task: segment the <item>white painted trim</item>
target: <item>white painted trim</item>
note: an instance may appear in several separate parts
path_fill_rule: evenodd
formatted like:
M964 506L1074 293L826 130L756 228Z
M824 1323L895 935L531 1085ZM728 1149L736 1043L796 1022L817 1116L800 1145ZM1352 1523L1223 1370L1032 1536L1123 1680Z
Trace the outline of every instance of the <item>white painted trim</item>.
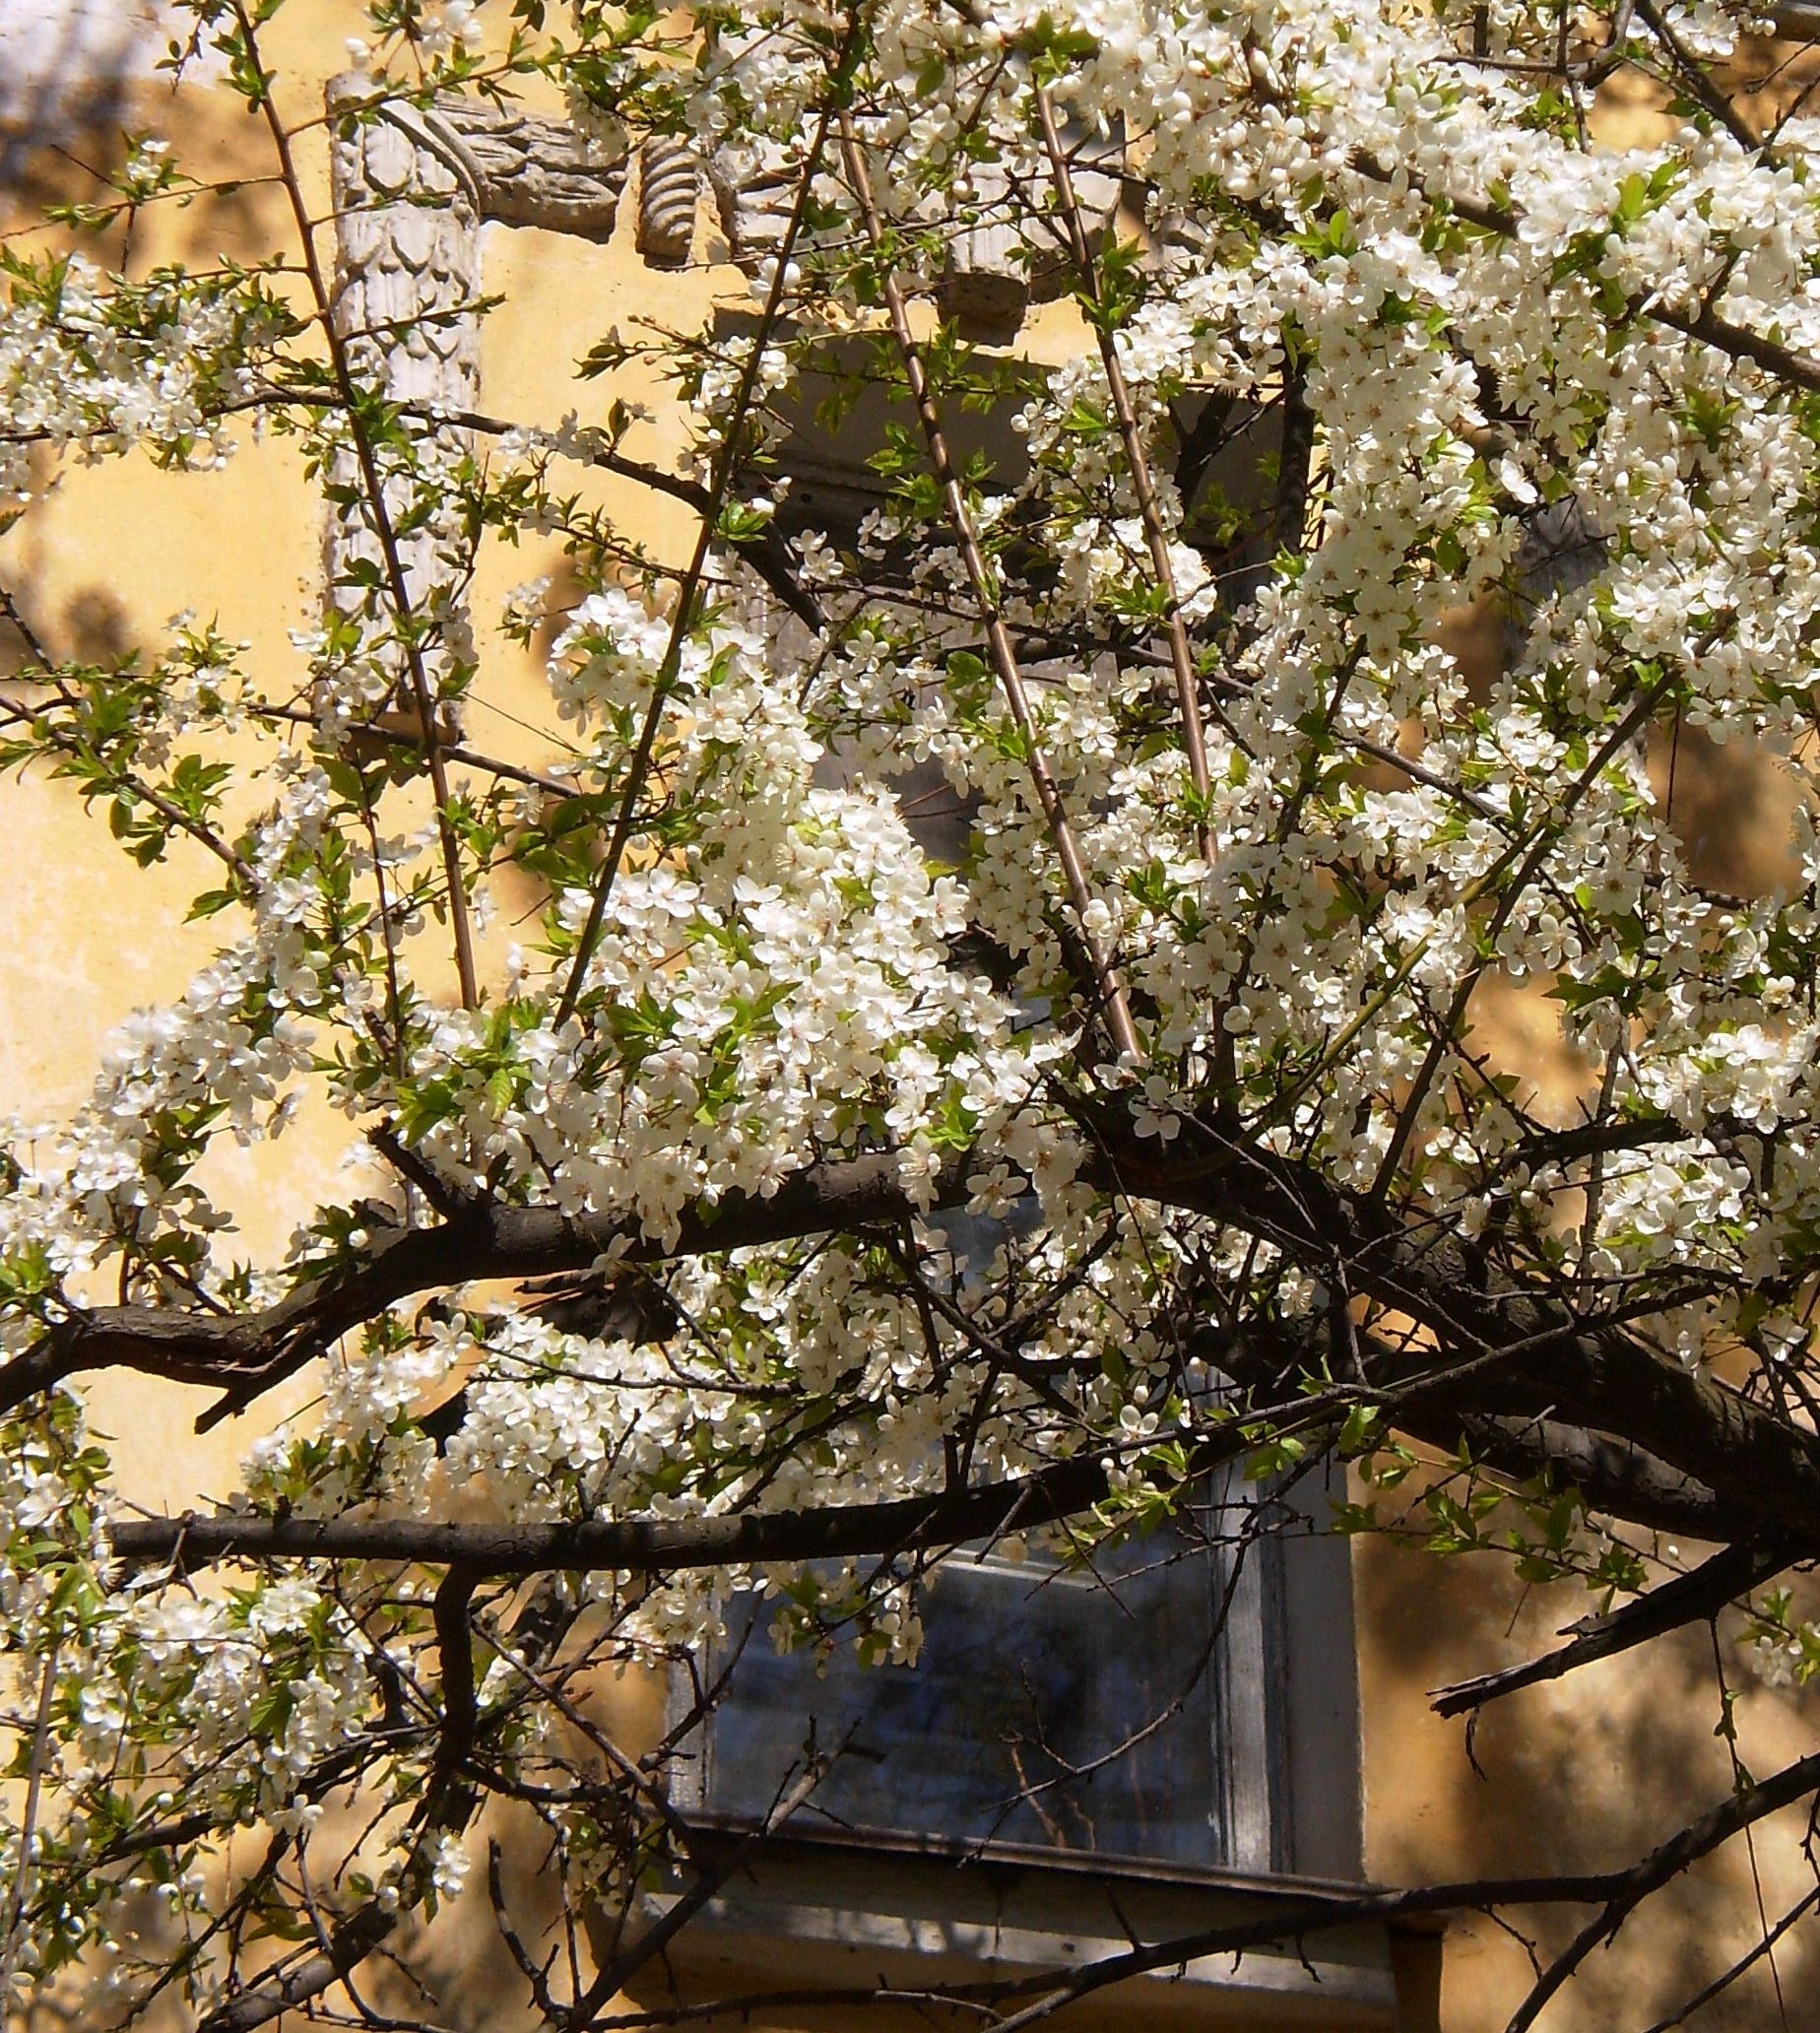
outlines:
M1129 1950L1128 1939L1067 1929L1010 1925L952 1913L931 1915L725 1892L709 1900L689 1924L695 1952L740 1960L772 1956L780 1940L867 1954L869 1973L879 1974L874 1957L882 1954L920 1964L963 1964L971 1975L1079 1969ZM1351 1936L1349 1956L1314 1950L1305 1958L1276 1947L1196 1959L1130 1980L1132 1991L1153 2000L1170 1992L1203 2011L1210 2005L1295 2004L1295 2023L1369 2033L1395 2033L1398 1999L1387 1936L1381 1929L1360 1929ZM651 1921L661 1918L677 1901L677 1893L647 1893L643 1904ZM896 1972L891 1981L940 1982L937 1968ZM685 1935L670 1951L673 1959L689 1954ZM839 1968L829 1968L826 1981L839 1983Z

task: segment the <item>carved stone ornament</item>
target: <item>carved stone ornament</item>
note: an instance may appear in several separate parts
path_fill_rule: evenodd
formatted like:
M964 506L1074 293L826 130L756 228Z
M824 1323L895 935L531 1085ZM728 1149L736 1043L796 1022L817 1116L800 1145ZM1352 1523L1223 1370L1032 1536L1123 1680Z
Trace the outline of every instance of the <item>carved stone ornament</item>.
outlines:
M748 275L753 275L781 247L795 203L797 172L784 146L766 137L718 151L708 164L708 174L731 257Z
M332 119L331 185L338 235L333 310L336 329L353 372L377 383L391 402L457 413L475 408L479 388L480 187L468 161L426 117L398 107L354 117L371 90L367 79L357 74L332 80L327 98ZM350 575L356 564L385 567L382 544L361 501L358 465L352 447L337 452L332 478L354 505L331 512L324 540L331 602L345 613L358 611L366 596ZM396 556L413 607L424 603L436 583L438 535L433 518L397 537ZM425 651L425 675L438 682L448 661L432 644ZM461 440L445 426L435 435L456 452ZM379 701L379 718L396 701Z
M948 247L944 296L950 312L971 336L1009 341L1031 301L1048 301L1072 286L1072 266L1060 245L1050 250L1046 240L1030 232L1019 198L1003 164L985 162L970 168L970 194L952 206L956 227ZM1123 151L1118 141L1089 142L1075 122L1064 122L1060 136L1069 156L1071 180L1090 244L1098 246L1114 226L1122 190Z
M453 95L438 96L426 108L375 98L370 78L348 72L330 83L332 191L338 233L334 308L335 326L356 372L376 382L392 402L455 419L480 407L482 224L536 227L601 242L613 233L631 163L623 141L605 150L568 125ZM985 338L1010 338L1029 300L1065 285L1054 263L1029 266L1017 196L1003 168L981 164L965 200L956 202L944 294L955 315ZM762 140L719 153L707 168L733 259L752 274L780 247L796 203L798 167L783 144ZM678 267L689 259L703 164L685 140L652 136L641 147L636 245L652 264ZM1093 144L1069 130L1075 191L1092 232L1103 231L1117 210L1121 149L1117 141ZM326 539L330 581L350 610L364 597L347 570L358 558L377 563L377 539L356 511L335 517ZM436 583L439 532L434 517L399 540L398 554L409 597L421 603ZM458 453L464 437L455 421L428 423L436 443ZM350 452L336 479L358 494Z
M400 401L471 408L478 386L480 226L489 220L605 240L614 230L627 169L626 160L601 161L568 126L446 94L422 110L393 101L366 110L372 86L360 73L348 73L330 82L327 105L337 119L331 154L333 193L339 235L337 325L363 367L383 366L387 394Z
M332 193L338 235L334 297L335 324L355 372L375 379L391 402L458 416L479 406L481 354L482 225L488 220L605 240L614 230L627 170L626 157L602 161L569 126L448 95L422 109L392 101L373 106L371 80L349 72L329 84ZM337 602L352 609L363 596L346 577L356 559L379 562L377 538L357 514L335 515L326 534L327 566ZM399 539L399 561L412 603L422 603L436 582L439 533L433 520ZM435 426L435 441L458 452L464 435L452 425ZM335 478L352 491L356 477L352 453L343 453ZM431 649L432 676L447 657Z
M480 218L513 226L534 227L595 240L606 240L613 232L628 167L623 145L609 159L566 124L514 111L505 113L482 101L445 95L423 116L425 128L460 154L475 187Z
M1033 245L1023 206L1008 172L996 162L972 165L966 195L950 201L948 248L942 294L948 308L971 337L1000 342L1012 340L1030 302L1049 300L1070 287L1069 263L1061 248L1032 257ZM749 275L755 275L782 244L796 200L798 170L784 146L767 139L720 151L707 170L732 259ZM1097 244L1112 228L1122 195L1123 150L1120 141L1091 141L1071 121L1062 130L1075 195L1091 241Z
M638 250L651 264L672 267L684 265L690 256L701 176L699 160L690 144L672 136L651 136L640 150L639 198L635 237Z

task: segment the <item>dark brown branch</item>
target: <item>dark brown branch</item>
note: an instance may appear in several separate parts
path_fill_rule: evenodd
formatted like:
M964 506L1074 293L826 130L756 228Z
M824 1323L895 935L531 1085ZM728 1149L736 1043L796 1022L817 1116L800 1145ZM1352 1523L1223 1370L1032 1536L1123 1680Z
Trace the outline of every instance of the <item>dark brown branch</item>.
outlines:
M0 615L17 634L32 660L45 670L54 666L55 660L24 612L16 598L6 586L0 584Z
M1534 1397L1557 1404L1574 1424L1619 1436L1704 1486L1761 1528L1780 1527L1806 1545L1820 1545L1820 1440L1722 1385L1691 1373L1613 1328L1589 1325L1553 1294L1497 1276L1476 1246L1437 1225L1407 1224L1379 1202L1334 1186L1313 1167L1229 1141L1197 1124L1163 1150L1133 1136L1119 1118L1104 1110L1093 1123L1101 1139L1099 1177L1104 1184L1176 1209L1200 1213L1274 1243L1322 1274L1342 1269L1348 1288L1413 1318L1434 1333L1436 1378L1466 1363L1485 1363Z
M1300 555L1305 543L1308 500L1316 436L1316 417L1306 398L1307 373L1300 366L1286 367L1282 393L1278 465L1272 514L1273 540L1279 550Z
M397 1925L397 1916L373 1902L359 1908L331 1933L328 1948L243 1990L199 2022L197 2033L250 2033L287 2010L308 2003L348 1974L377 1948Z
M1451 1450L1463 1439L1479 1463L1520 1481L1547 1474L1557 1486L1577 1487L1593 1507L1652 1530L1719 1541L1750 1534L1750 1519L1733 1505L1721 1503L1710 1488L1632 1442L1553 1418L1486 1415L1459 1407L1450 1420L1445 1411L1398 1411L1398 1424L1415 1436Z
M1506 2033L1526 2033L1550 2000L1601 1941L1609 1942L1632 1911L1653 1893L1734 1835L1768 1815L1810 1795L1820 1783L1820 1752L1790 1765L1759 1786L1747 1787L1686 1826L1619 1876L1621 1881L1599 1911L1541 1976L1509 2022Z
M228 1387L236 1409L289 1375L336 1340L403 1298L476 1279L526 1279L586 1269L611 1250L638 1263L746 1247L820 1232L902 1222L918 1212L900 1185L898 1156L882 1153L811 1165L792 1175L770 1199L731 1194L716 1205L698 1204L683 1215L676 1242L666 1247L643 1238L635 1219L618 1215L566 1216L553 1210L481 1201L441 1226L401 1232L340 1278L325 1276L258 1314L225 1315L129 1305L86 1310L54 1325L32 1348L0 1368L0 1410L80 1373L118 1367L186 1383ZM937 1181L937 1204L948 1206L965 1197L963 1168L954 1166Z
M1618 1654L1696 1620L1710 1618L1737 1597L1761 1585L1791 1563L1788 1546L1776 1543L1765 1545L1738 1544L1723 1548L1696 1569L1629 1603L1605 1617L1588 1618L1566 1628L1574 1642L1513 1669L1477 1676L1443 1688L1433 1697L1433 1708L1442 1716L1462 1715L1525 1687L1560 1677L1584 1665Z
M113 1551L131 1565L176 1564L186 1571L227 1559L366 1559L455 1565L470 1578L601 1569L652 1573L727 1565L877 1555L937 1548L1066 1519L1103 1499L1108 1485L1098 1456L1065 1461L1025 1476L974 1487L875 1503L687 1519L639 1518L530 1525L500 1525L345 1516L324 1519L271 1518L230 1514L121 1522L111 1530ZM1248 1451L1251 1443L1232 1426L1202 1441L1196 1460L1204 1473Z
M473 1594L482 1574L466 1562L451 1563L433 1600L432 1613L442 1688L443 1718L434 1754L434 1776L439 1787L446 1787L466 1763L473 1746L478 1720L478 1705L475 1684L473 1635L470 1622Z
M1746 154L1755 154L1764 148L1764 140L1738 110L1730 98L1717 85L1706 67L1681 39L1670 24L1650 0L1633 0L1634 11L1641 17L1674 68L1676 76L1708 113L1720 122Z
M1552 1294L1493 1276L1476 1247L1434 1224L1406 1225L1384 1205L1334 1187L1312 1168L1190 1125L1167 1148L1136 1137L1123 1110L1108 1103L1091 1124L1102 1146L1093 1171L1104 1187L1268 1239L1324 1276L1338 1265L1350 1289L1418 1320L1437 1342L1418 1373L1373 1379L1417 1415L1505 1415L1502 1445L1518 1447L1522 1420L1557 1408L1564 1427L1606 1435L1650 1458L1649 1470L1563 1435L1582 1470L1604 1465L1610 1489L1704 1508L1705 1492L1757 1534L1776 1527L1805 1545L1820 1545L1820 1442L1764 1408L1658 1355L1614 1328L1588 1325ZM613 1249L640 1263L905 1221L917 1212L901 1187L896 1154L885 1152L804 1167L767 1200L737 1195L685 1212L674 1243L647 1240L632 1220L481 1202L441 1226L400 1233L337 1281L311 1283L265 1312L237 1317L129 1306L95 1310L59 1323L32 1349L0 1370L0 1410L80 1372L114 1366L230 1390L232 1406L248 1402L350 1330L411 1294L477 1279L523 1279L585 1268ZM970 1165L961 1156L936 1181L936 1205L959 1204ZM1454 1396L1457 1372L1475 1365Z
M1526 1396L1522 1386L1477 1376L1455 1388L1443 1374L1427 1389L1398 1394L1385 1405L1398 1430L1452 1457L1464 1442L1477 1464L1519 1483L1546 1476L1555 1486L1573 1486L1598 1511L1649 1529L1718 1541L1753 1536L1759 1527L1751 1514L1718 1498L1711 1489L1632 1442L1549 1416L1545 1410L1500 1410L1499 1401ZM1177 1327L1183 1344L1255 1397L1264 1389L1285 1396L1302 1376L1321 1373L1326 1353L1314 1332L1297 1334L1279 1322L1267 1334L1252 1328L1235 1342L1202 1319ZM1408 1362L1381 1341L1366 1335L1358 1341L1369 1374L1381 1378L1398 1374Z

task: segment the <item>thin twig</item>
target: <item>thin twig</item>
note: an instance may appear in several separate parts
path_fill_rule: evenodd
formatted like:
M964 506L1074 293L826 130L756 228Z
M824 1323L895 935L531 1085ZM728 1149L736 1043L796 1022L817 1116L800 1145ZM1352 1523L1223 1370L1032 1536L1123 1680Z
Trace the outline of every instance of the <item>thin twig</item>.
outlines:
M1044 86L1034 94L1042 134L1080 285L1097 341L1111 405L1157 584L1164 595L1164 619L1190 777L1199 805L1197 835L1203 861L1213 862L1216 844L1210 820L1210 782L1200 703L1199 685L1162 514L1140 429L1099 286L1098 273L1057 125L1049 90Z
M335 323L332 295L323 272L288 131L275 103L274 75L265 68L244 0L230 0L243 38L257 102L271 136L301 245L304 267L328 350L331 370L344 405L368 510L379 544L399 635L422 731L422 748L436 805L436 823L444 870L458 982L463 1008L473 1010L480 1001L472 933L459 843L450 816L453 802L438 722L437 704L412 623L413 604L370 436L362 422L360 404L347 353Z
M61 1631L52 1640L42 1668L29 1767L27 1792L19 1826L19 1854L0 1956L0 2012L10 2012L12 1981L25 1940L24 1919L31 1888L35 1835L48 1749L61 1642Z
M880 258L881 284L892 332L951 530L966 567L985 628L992 661L1025 750L1026 765L1061 865L1116 1052L1137 1062L1143 1056L1117 967L1093 927L1092 893L1055 776L1044 748L991 572L980 547L975 521L949 456L942 423L910 322L907 304L893 265L885 257L885 235L851 121L842 114L841 143L847 176L872 247Z
M1820 1753L1814 1753L1755 1787L1746 1785L1720 1805L1688 1824L1618 1877L1618 1881L1595 1915L1546 1969L1508 2022L1506 2033L1527 2033L1549 2001L1600 1943L1612 1940L1630 1913L1650 1895L1733 1836L1770 1814L1810 1795L1820 1783Z
M613 833L593 885L588 915L578 940L552 1024L558 1029L572 1016L585 985L587 970L600 940L612 891L633 829L638 802L653 764L658 734L681 668L683 647L696 621L699 594L739 458L741 435L756 394L765 354L782 311L791 258L805 225L812 189L835 117L844 107L864 44L863 10L855 0L798 184L758 324L744 363L713 468L691 560L679 587L668 644L628 772Z

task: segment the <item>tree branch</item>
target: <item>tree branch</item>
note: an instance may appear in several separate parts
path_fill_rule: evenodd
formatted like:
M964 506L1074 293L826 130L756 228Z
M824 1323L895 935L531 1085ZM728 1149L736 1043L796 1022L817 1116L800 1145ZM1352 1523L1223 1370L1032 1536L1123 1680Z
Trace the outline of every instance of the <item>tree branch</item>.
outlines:
M1190 1124L1167 1148L1136 1136L1124 1107L1107 1102L1090 1121L1100 1147L1088 1174L1106 1189L1212 1219L1271 1242L1323 1275L1340 1266L1350 1289L1420 1321L1439 1344L1421 1374L1378 1379L1429 1412L1537 1411L1551 1400L1588 1432L1610 1434L1700 1488L1679 1485L1653 1466L1643 1483L1606 1454L1615 1487L1702 1506L1704 1491L1742 1519L1820 1546L1820 1441L1720 1384L1688 1372L1613 1328L1584 1322L1558 1298L1496 1277L1476 1247L1427 1222L1405 1223L1380 1203L1333 1186L1311 1167ZM686 1211L672 1241L652 1241L630 1215L576 1216L484 1201L438 1227L403 1232L339 1280L314 1282L261 1313L238 1317L129 1306L74 1314L0 1371L0 1410L82 1371L120 1366L184 1382L226 1385L232 1395L207 1418L248 1403L353 1328L416 1292L483 1279L519 1279L587 1268L611 1250L642 1263L905 1221L923 1212L903 1190L894 1152L805 1166L768 1199L736 1195ZM1475 1381L1468 1401L1448 1397L1462 1367L1490 1363L1512 1404L1496 1405ZM934 1183L933 1206L962 1204L970 1160L960 1154ZM1522 1424L1497 1429L1506 1446L1517 1446ZM1596 1450L1575 1446L1589 1465Z
M1072 1518L1104 1498L1109 1483L1097 1454L989 1484L872 1503L684 1519L641 1518L529 1525L498 1525L345 1515L322 1519L226 1514L119 1522L109 1532L113 1553L131 1565L173 1565L184 1572L227 1559L369 1559L451 1565L473 1577L605 1569L640 1573L924 1551ZM1252 1444L1234 1425L1206 1438L1196 1451L1195 1473L1205 1474L1247 1452Z
M398 1917L372 1901L358 1909L334 1929L327 1948L280 1973L264 1978L235 1995L200 2021L196 2033L249 2033L289 2010L308 2003L359 1965L395 1929Z
M1725 1547L1696 1569L1629 1603L1605 1617L1584 1619L1565 1628L1575 1635L1571 1644L1520 1666L1467 1679L1439 1690L1431 1702L1437 1714L1450 1717L1467 1713L1525 1687L1560 1677L1581 1667L1620 1653L1694 1621L1711 1617L1738 1596L1760 1585L1789 1565L1794 1556L1786 1544L1776 1542L1760 1545L1738 1544Z
M1165 1150L1133 1135L1122 1118L1101 1107L1090 1124L1100 1137L1100 1182L1184 1211L1192 1210L1272 1242L1323 1276L1341 1268L1349 1288L1409 1316L1433 1332L1440 1348L1436 1380L1450 1367L1489 1361L1499 1375L1559 1403L1579 1424L1623 1437L1765 1526L1779 1526L1805 1544L1820 1544L1820 1440L1718 1383L1696 1375L1608 1326L1581 1321L1571 1307L1543 1290L1500 1277L1478 1248L1436 1224L1405 1223L1380 1202L1333 1185L1312 1166L1228 1140L1199 1123L1187 1126Z
M672 1244L645 1238L635 1217L620 1214L573 1216L483 1199L442 1225L400 1232L353 1269L325 1275L258 1314L228 1315L132 1305L87 1309L55 1324L29 1351L0 1367L0 1411L82 1372L120 1367L184 1383L229 1386L231 1402L204 1417L207 1424L252 1401L350 1331L405 1297L479 1279L523 1279L587 1269L610 1250L640 1263L753 1246L830 1230L901 1223L919 1211L901 1185L897 1155L885 1152L809 1165L790 1176L770 1199L737 1194L687 1210ZM955 1163L935 1180L935 1205L953 1205L965 1199L964 1168Z
M1463 1438L1479 1462L1520 1481L1546 1474L1558 1483L1577 1487L1594 1507L1652 1530L1721 1541L1751 1534L1750 1515L1719 1500L1710 1488L1632 1442L1553 1418L1485 1415L1457 1403L1428 1411L1424 1409L1398 1413L1398 1424L1411 1434L1450 1449Z
M1686 1826L1630 1869L1617 1874L1619 1881L1601 1909L1540 1977L1509 2022L1506 2033L1526 2033L1549 2000L1601 1941L1610 1942L1627 1917L1643 1900L1734 1835L1768 1815L1808 1796L1820 1785L1820 1752L1791 1764L1763 1784L1743 1787L1729 1799Z

